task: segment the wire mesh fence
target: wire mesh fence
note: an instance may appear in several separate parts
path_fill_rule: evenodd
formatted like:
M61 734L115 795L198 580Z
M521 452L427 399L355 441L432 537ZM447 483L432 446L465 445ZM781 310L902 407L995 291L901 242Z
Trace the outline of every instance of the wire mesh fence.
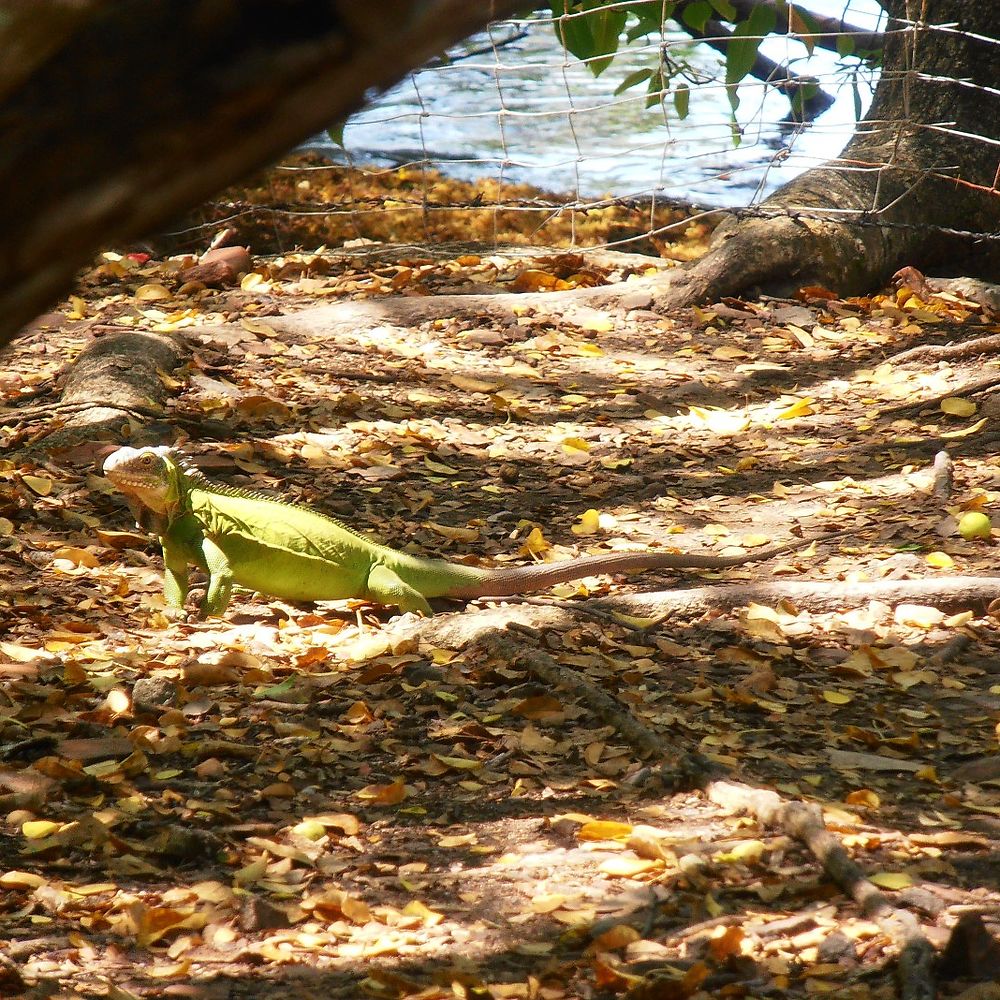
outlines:
M780 4L700 0L642 5L662 10L660 21L635 21L636 3L604 4L601 11L621 10L626 28L614 52L581 58L571 53L567 35L589 15L586 10L553 15L550 9L490 24L484 32L419 70L327 137L317 137L266 177L221 196L175 232L177 241L203 242L207 230L232 223L262 250L367 239L390 242L459 240L631 249L684 259L725 207L744 217L784 214L826 218L848 215L858 224L885 225L885 204L865 208L761 207L766 195L808 168L831 162L844 171L884 169L885 164L836 159L871 103L889 27L878 0L816 0L810 13ZM913 37L958 30L953 26L894 21L891 31ZM732 46L754 42L737 87L733 81ZM754 9L773 5L779 14L766 31L754 32ZM729 8L748 15L733 32L716 14ZM949 231L991 240L995 234L957 225ZM865 130L897 129L899 121L865 121ZM944 120L920 126L948 132L954 125Z

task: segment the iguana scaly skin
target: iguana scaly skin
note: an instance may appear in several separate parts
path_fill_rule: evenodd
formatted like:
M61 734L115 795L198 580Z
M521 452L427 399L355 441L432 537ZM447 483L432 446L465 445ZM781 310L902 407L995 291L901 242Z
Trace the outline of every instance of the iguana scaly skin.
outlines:
M164 592L169 607L182 608L188 592L188 566L197 565L209 575L202 614L220 615L229 604L233 584L293 602L357 598L430 616L429 598L468 598L513 596L596 574L615 574L650 569L720 569L764 560L809 544L804 539L739 556L654 552L593 555L565 561L511 568L480 568L399 552L361 535L336 519L304 506L283 502L264 493L211 481L166 447L122 448L106 458L104 473L126 496L141 525L160 536L165 567Z

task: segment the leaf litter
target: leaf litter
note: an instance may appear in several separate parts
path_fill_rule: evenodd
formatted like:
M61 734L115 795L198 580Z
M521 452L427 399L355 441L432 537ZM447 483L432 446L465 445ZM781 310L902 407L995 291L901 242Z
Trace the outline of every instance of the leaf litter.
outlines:
M533 997L894 996L895 940L787 833L694 791L669 794L632 780L650 762L572 686L552 685L474 639L449 644L357 604L298 608L243 594L224 621L172 621L163 610L158 556L94 468L104 446L88 443L52 458L15 450L28 401L46 400L92 324L184 332L194 346L188 369L168 375L173 408L210 473L316 503L395 545L452 558L516 562L654 545L727 552L850 526L853 538L782 557L766 575L845 583L992 571L994 535L959 533L963 512L991 513L999 497L987 397L967 389L994 361L892 362L906 348L995 333L992 315L967 300L899 291L846 301L814 288L798 302L727 302L669 318L641 309L564 321L557 312L528 311L507 324L441 320L344 332L281 333L279 318L327 299L444 293L457 286L531 291L626 279L634 261L599 266L577 252L362 259L324 250L257 259L237 288L185 287L178 259L105 254L45 333L13 345L2 381L8 454L0 460L1 672L3 995L216 996ZM995 619L928 606L872 603L819 614L784 602L657 624L566 617L518 635L662 738L664 754L695 752L721 770L821 807L824 822L873 884L910 912L945 958L943 979L955 995L997 979L998 696ZM556 591L565 600L677 585L670 578L577 581ZM929 463L944 441L955 458L954 491L936 498ZM689 585L756 580L759 567L690 575ZM203 445L198 428L222 423L227 439Z

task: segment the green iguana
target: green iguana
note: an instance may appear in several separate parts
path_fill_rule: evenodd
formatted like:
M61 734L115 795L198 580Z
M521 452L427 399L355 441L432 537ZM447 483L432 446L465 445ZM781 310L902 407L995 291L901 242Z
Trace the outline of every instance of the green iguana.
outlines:
M188 592L188 567L195 564L208 574L208 587L201 607L202 615L220 615L229 605L233 584L290 601L317 601L355 598L429 615L433 613L427 600L440 597L466 599L515 595L596 574L613 574L649 569L720 569L764 560L809 544L801 540L741 555L726 556L661 552L600 554L552 563L509 568L478 568L396 551L309 507L280 501L260 491L214 482L166 447L123 448L110 455L103 466L106 477L126 495L140 525L160 536L165 569L164 592L168 606L182 609Z

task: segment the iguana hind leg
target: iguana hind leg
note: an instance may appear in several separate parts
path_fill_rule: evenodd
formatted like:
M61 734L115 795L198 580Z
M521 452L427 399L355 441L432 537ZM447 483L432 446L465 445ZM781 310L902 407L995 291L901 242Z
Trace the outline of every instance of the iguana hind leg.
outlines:
M375 602L388 606L397 606L402 613L410 611L419 613L429 617L434 613L424 596L404 581L391 569L382 565L375 565L369 573L366 588L368 597Z

